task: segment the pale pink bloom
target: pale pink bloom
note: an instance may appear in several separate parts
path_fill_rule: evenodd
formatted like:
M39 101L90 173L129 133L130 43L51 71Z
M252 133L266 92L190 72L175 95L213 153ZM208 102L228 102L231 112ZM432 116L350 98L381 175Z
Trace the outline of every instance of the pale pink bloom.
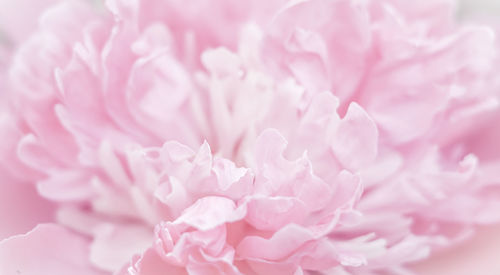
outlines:
M0 274L61 274L407 274L407 264L425 259L434 251L470 236L476 225L500 222L499 170L500 149L496 142L500 133L494 126L500 116L498 82L495 67L499 60L495 30L486 26L455 23L452 1L434 0L421 3L393 0L354 1L346 0L251 1L109 0L103 3L68 0L43 11L38 29L11 54L7 49L0 84L8 99L2 109L0 128L4 136L0 152L1 187L0 213L8 225L1 237L23 233L38 224L29 234L10 237L0 243Z

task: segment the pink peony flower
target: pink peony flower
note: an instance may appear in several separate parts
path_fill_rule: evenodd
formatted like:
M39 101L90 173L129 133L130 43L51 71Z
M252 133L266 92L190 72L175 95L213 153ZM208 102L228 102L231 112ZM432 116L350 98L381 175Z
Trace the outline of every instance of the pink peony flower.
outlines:
M198 274L409 274L408 264L428 258L431 253L470 236L477 225L500 222L500 147L497 143L500 133L495 124L500 117L500 82L494 66L500 59L496 30L487 26L454 22L453 1L435 0L415 3L399 0L346 0L250 1L108 0L104 2L64 1L43 11L37 28L26 40L21 33L11 40L18 48L0 47L0 84L3 99L0 126L3 137L0 153L2 239L0 243L0 274L114 274L125 275ZM16 35L15 24L1 23L6 36Z

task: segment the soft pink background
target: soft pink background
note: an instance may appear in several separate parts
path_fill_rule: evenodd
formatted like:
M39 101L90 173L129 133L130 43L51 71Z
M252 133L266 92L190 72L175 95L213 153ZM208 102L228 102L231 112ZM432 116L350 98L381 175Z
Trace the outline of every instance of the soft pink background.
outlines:
M425 262L415 265L414 269L418 274L429 275L470 275L474 274L481 275L496 275L500 274L500 224L494 226L484 227L479 229L476 236L464 242L439 253ZM458 12L460 17L464 18L473 17L479 17L485 15L500 19L500 0L461 0Z
M500 225L480 228L477 235L474 238L440 253L425 262L417 264L414 269L418 274L429 275L496 275L500 274Z
M439 253L426 262L415 264L414 269L418 274L433 275L469 275L473 274L484 275L500 275L500 225L496 225L479 229L478 233L474 238L447 250ZM38 11L48 4L55 2L57 0L0 0L0 25L13 43L22 40L36 24L36 20ZM463 4L459 11L461 15L466 17L472 14L485 13L500 15L500 0L462 0ZM27 230L33 225L18 223L24 228L10 228L4 227L0 232L0 237L2 238L10 234L9 230L13 231L17 231L21 229ZM33 198L37 198L29 186L19 186L18 192L23 193L28 192L33 193ZM17 209L16 212L21 217L29 217L31 214L22 209ZM16 199L13 197L5 198L0 195L0 200ZM40 206L49 208L44 202L39 202ZM0 219L4 220L5 213L0 213ZM50 216L50 210L47 210L47 216ZM40 217L41 221L48 217Z
M0 27L7 35L12 42L15 42L23 39L37 24L38 12L50 4L57 2L57 0L0 0Z

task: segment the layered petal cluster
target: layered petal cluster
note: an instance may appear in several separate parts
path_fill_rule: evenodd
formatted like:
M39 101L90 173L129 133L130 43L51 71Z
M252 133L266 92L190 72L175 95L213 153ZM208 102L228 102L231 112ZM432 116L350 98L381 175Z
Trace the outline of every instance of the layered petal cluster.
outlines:
M495 126L500 116L500 78L494 68L500 59L496 30L485 25L455 23L453 1L435 0L416 3L400 0L252 0L248 1L212 0L120 0L94 1L63 1L42 12L38 27L29 38L15 37L12 43L19 43L15 52L3 43L0 49L0 85L2 96L0 127L4 137L0 147L0 216L7 224L0 234L0 274L115 274L124 275L199 274L408 274L407 265L472 234L476 225L500 222L500 162L499 131Z

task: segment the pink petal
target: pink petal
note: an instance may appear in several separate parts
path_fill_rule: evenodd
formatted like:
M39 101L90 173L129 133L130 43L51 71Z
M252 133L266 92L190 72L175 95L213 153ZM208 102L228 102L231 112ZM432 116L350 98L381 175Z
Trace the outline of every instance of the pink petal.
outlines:
M59 274L91 275L104 274L103 272L93 269L88 260L88 245L87 240L59 226L50 224L43 224L36 227L30 232L24 235L18 235L0 242L0 272L3 274L30 274L34 275Z
M181 216L174 222L177 224L186 224L203 231L211 229L223 224L237 221L242 219L246 213L246 209L242 208L237 208L235 204L232 200L222 197L205 197L200 199L194 204L185 210Z
M347 113L336 130L332 143L332 148L336 156L345 167L349 169L356 170L368 164L376 158L378 149L378 131L374 122L362 108L357 103L352 103L349 107Z
M22 182L12 179L3 173L0 183L0 240L18 234L25 232L31 229L39 223L50 222L54 220L54 205L41 197L37 192L35 186L31 184Z

